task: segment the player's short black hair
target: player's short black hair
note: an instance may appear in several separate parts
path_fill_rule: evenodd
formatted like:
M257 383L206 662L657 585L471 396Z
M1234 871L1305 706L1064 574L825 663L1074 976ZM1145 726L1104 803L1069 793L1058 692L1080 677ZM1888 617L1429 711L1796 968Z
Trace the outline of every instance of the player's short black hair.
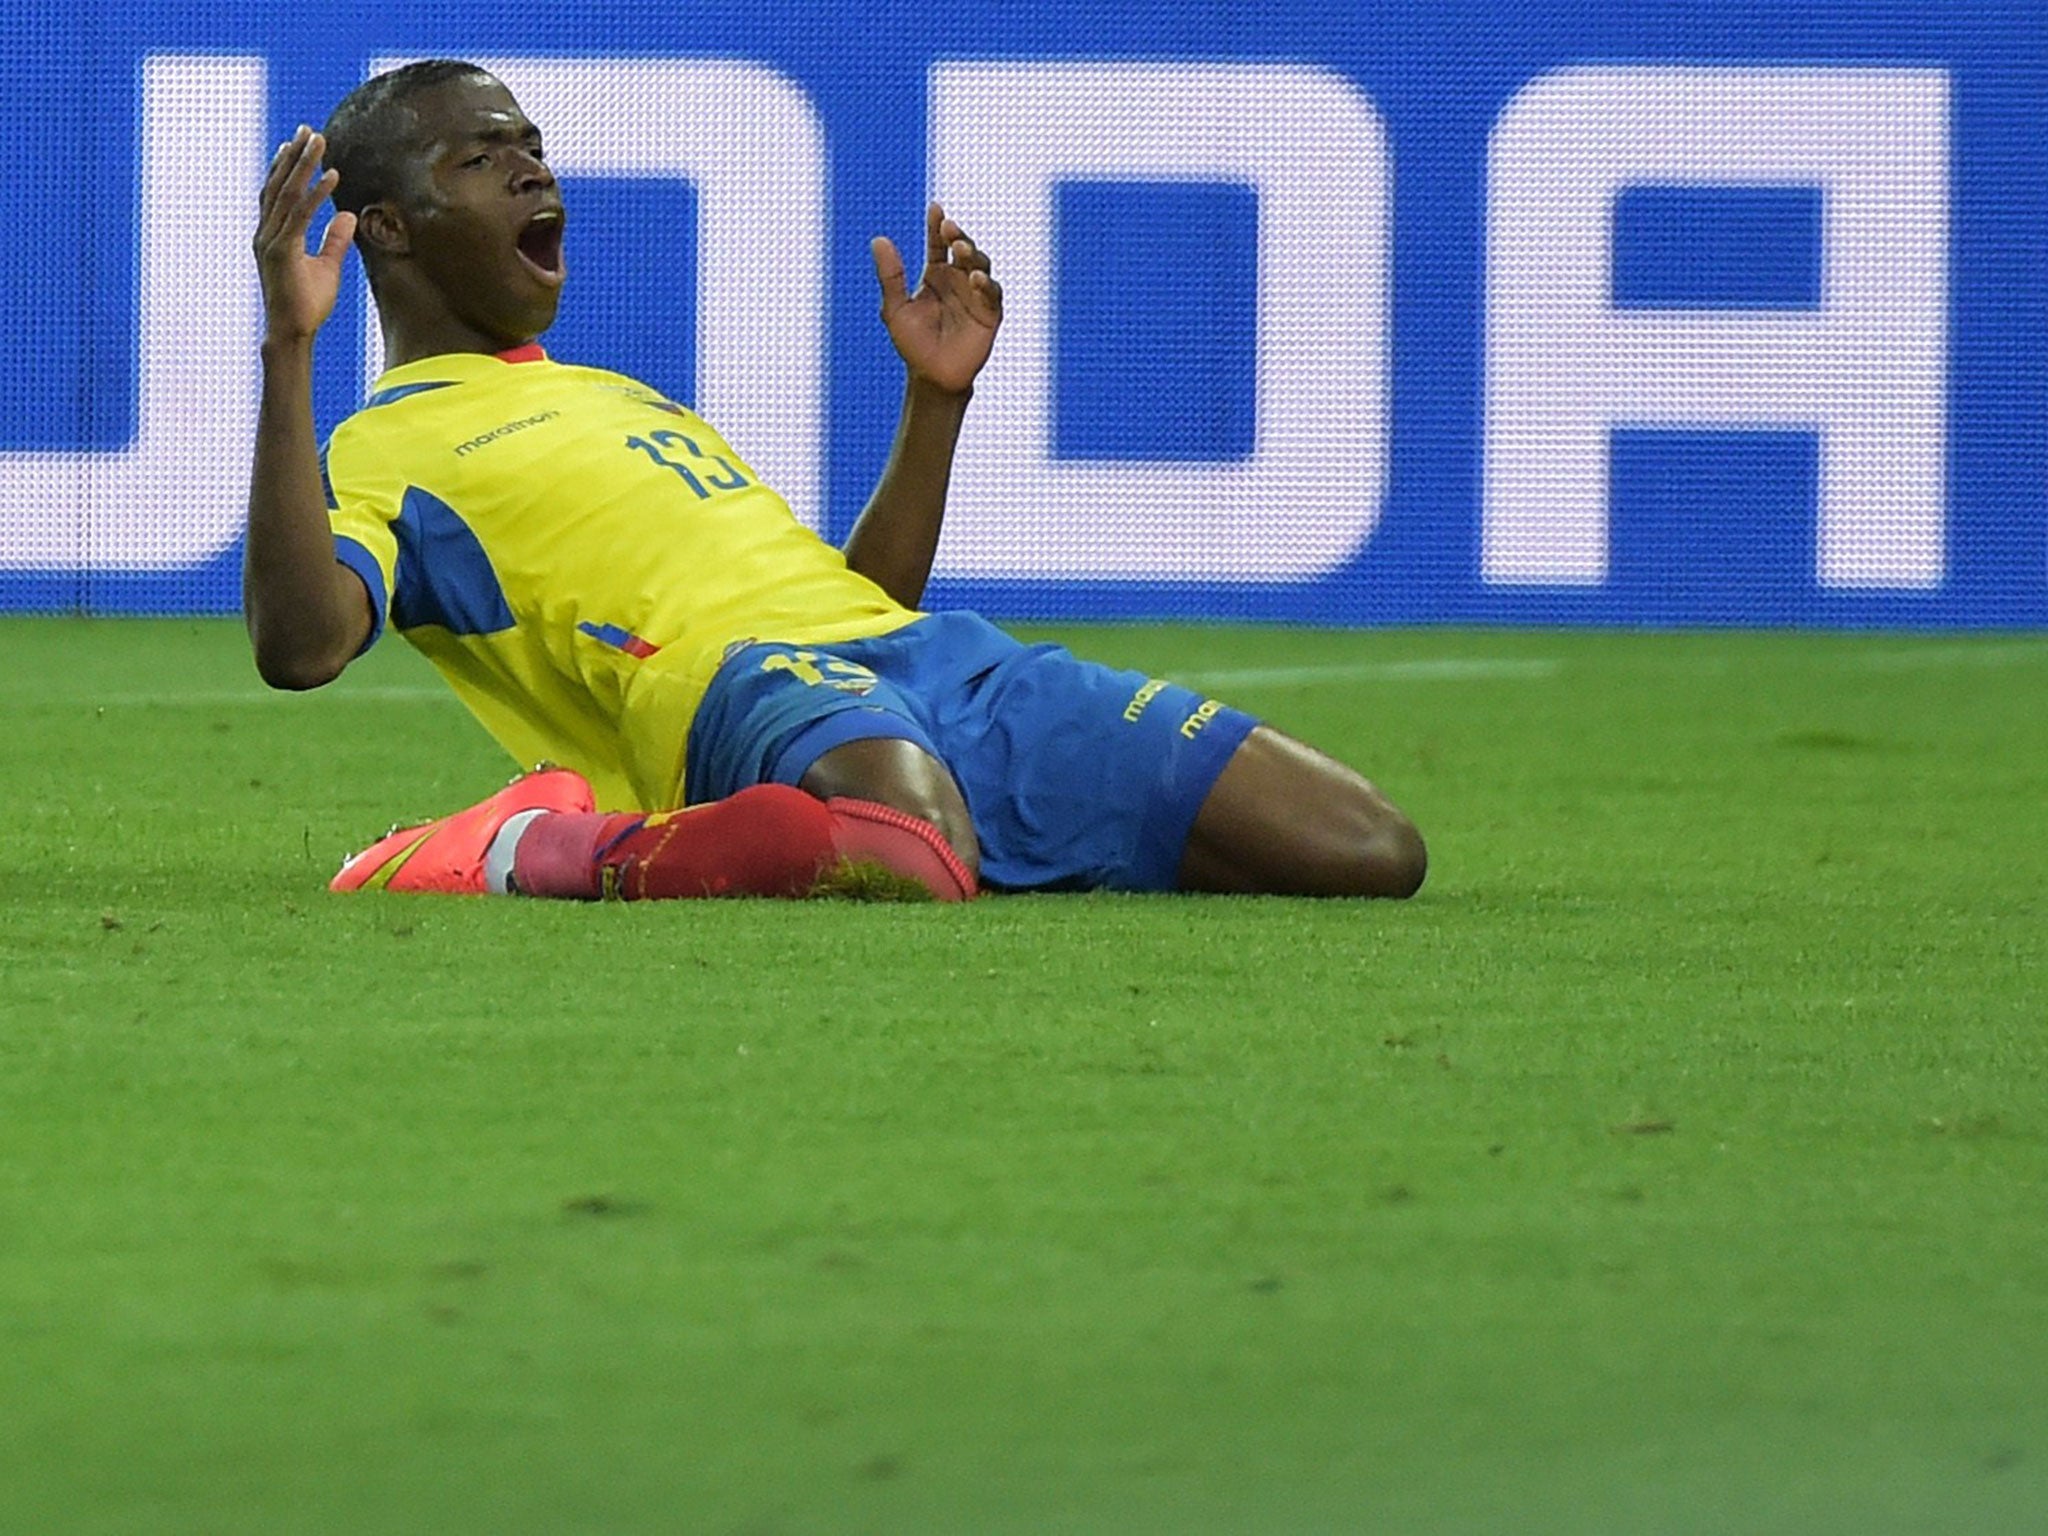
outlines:
M480 65L453 59L432 59L411 63L368 79L348 94L333 110L323 130L327 141L325 164L340 174L333 200L337 210L359 213L367 206L403 193L409 168L408 115L401 109L417 94L455 79L489 75Z

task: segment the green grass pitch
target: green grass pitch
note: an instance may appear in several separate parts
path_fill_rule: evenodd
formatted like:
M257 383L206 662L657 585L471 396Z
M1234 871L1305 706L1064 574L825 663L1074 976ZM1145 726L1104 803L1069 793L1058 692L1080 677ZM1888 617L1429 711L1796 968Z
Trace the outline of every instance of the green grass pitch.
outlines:
M1411 905L1087 896L988 900L967 908L752 903L599 906L326 894L333 863L388 824L468 804L511 768L402 646L386 645L322 695L265 695L232 622L0 622L0 1532L1372 1533L2034 1533L2048 1520L2048 638L1097 629L1062 636L1099 658L1189 678L1364 767L1430 835L1432 880Z

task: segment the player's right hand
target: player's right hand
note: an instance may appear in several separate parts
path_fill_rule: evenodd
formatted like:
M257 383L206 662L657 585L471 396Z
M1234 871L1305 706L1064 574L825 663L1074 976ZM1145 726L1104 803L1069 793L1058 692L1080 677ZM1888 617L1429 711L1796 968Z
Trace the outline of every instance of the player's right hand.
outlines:
M356 215L338 211L328 224L318 249L310 254L305 246L311 219L339 182L338 172L320 168L326 145L322 134L303 126L275 152L260 197L258 227L252 242L263 293L267 341L301 341L310 339L331 314L337 298L343 262L356 228Z

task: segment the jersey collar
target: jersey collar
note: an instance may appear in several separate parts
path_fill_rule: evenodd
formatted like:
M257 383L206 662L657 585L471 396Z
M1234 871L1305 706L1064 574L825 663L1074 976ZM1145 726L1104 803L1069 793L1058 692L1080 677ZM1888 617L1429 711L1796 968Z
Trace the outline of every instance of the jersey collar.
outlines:
M538 343L529 343L500 354L454 353L421 359L386 371L374 382L372 398L389 395L392 391L423 385L465 383L495 374L510 364L550 360Z

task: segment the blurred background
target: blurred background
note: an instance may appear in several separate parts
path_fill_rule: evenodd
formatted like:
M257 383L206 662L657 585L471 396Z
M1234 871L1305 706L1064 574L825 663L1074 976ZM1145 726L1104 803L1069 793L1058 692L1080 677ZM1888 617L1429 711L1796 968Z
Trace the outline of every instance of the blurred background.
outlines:
M1011 312L967 435L934 599L1014 619L1251 619L1339 625L1469 623L1994 628L2048 621L2048 15L2013 3L1614 4L1032 3L558 4L528 15L426 0L382 5L12 0L0 21L0 323L16 361L0 377L0 612L229 612L256 384L257 296L247 239L268 150L379 66L439 54L491 62L544 129L570 205L569 285L551 353L628 372L694 403L829 537L845 533L885 456L901 375L878 322L868 237L888 232L916 259L926 198L939 196L994 256ZM323 433L360 401L379 363L359 274L324 337L317 382Z

